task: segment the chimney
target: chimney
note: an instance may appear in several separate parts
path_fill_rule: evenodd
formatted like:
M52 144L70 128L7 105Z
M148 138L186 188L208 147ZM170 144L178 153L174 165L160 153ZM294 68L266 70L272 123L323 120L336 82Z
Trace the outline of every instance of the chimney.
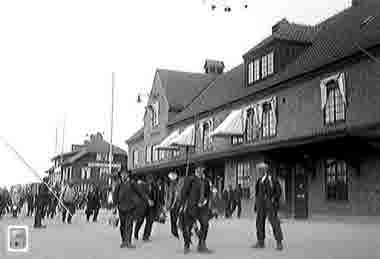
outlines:
M280 29L281 25L286 25L290 23L286 20L288 19L283 18L283 19L279 21L279 22L272 26L272 34L276 32Z
M205 63L204 68L206 74L222 74L224 70L225 66L223 61L219 61L215 60L206 59Z

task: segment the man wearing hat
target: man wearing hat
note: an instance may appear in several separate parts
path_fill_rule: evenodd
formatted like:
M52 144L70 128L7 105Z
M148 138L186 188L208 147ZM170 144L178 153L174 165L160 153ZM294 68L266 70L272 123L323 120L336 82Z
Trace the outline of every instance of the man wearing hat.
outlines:
M42 221L43 211L44 208L48 202L49 198L49 190L47 187L48 181L48 177L43 177L43 182L39 184L38 189L38 193L36 199L36 210L35 215L34 228L46 228L46 225L42 225Z
M171 233L177 238L179 238L178 230L177 225L179 209L178 203L179 201L178 197L179 197L180 188L179 190L180 184L178 178L178 176L176 172L171 172L167 175L170 181L167 194L167 199L166 210L170 212Z
M131 241L132 237L133 225L133 221L138 207L142 200L147 203L151 206L153 206L153 202L145 193L140 190L135 182L131 180L131 172L124 169L120 172L121 182L116 186L113 197L114 205L116 205L118 209L119 213L120 225L120 231L122 242L120 248L135 248Z
M258 171L264 175L257 180L255 191L255 210L257 213L256 220L257 242L253 247L256 248L265 248L265 222L267 217L273 229L274 236L277 242L276 250L282 250L283 248L282 242L283 238L283 235L280 224L280 221L277 215L277 212L279 208L279 203L282 191L281 186L277 178L273 175L272 171L269 167L268 162L262 162L257 165Z
M198 221L200 225L198 249L198 252L203 253L211 253L212 251L207 248L206 243L209 225L209 202L211 194L211 187L209 182L205 176L205 166L199 166L195 172L195 176L188 176L185 178L184 185L181 192L180 199L181 210L183 211L183 227L184 249L184 253L186 254L190 253L191 233L194 223Z

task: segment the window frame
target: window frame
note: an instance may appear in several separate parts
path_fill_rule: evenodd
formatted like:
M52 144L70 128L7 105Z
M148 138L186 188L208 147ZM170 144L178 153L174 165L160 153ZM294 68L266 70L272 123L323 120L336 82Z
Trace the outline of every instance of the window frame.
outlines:
M251 198L251 184L250 166L251 168L249 161L243 160L238 160L233 162L235 163L234 167L236 180L236 185L235 189L237 189L238 185L241 184L242 195L242 199L246 200Z
M327 202L338 202L345 203L350 201L349 196L349 169L347 161L329 158L324 160L325 186L325 198ZM344 179L345 177L343 189L344 193L338 193L342 191L342 188L338 188L340 187L338 177L343 173L337 169L342 170L342 166L344 166ZM329 174L334 177L333 185L335 186L331 187L329 185ZM330 189L332 187L334 195L332 197ZM328 171L332 169L335 171L330 174Z
M263 139L267 139L275 137L277 133L276 129L276 125L273 125L274 121L272 110L273 108L270 102L266 102L261 105L263 105L262 110L262 115L261 128L260 137ZM268 116L268 122L267 124L269 128L267 130L267 135L264 135L264 133L266 129L264 124L266 121L266 116ZM265 108L269 106L271 108Z
M346 104L344 103L342 94L341 94L337 80L332 80L326 84L326 104L323 110L323 117L324 123L326 126L339 124L339 123L343 123L346 121L347 111ZM330 107L329 102L330 98L329 97L332 90L334 92L333 99L333 119L329 119L329 121L327 121L327 114L329 113L331 116L331 112L326 112L328 111L326 110ZM343 118L341 119L337 119L338 113L339 108L343 108ZM337 103L338 99L339 98L339 103ZM342 107L338 106L342 104ZM337 97L338 94L339 97Z
M203 151L207 151L211 150L212 144L212 140L210 134L212 130L212 126L211 119L206 121L202 124L202 149ZM206 133L206 127L208 131L207 132L207 136Z

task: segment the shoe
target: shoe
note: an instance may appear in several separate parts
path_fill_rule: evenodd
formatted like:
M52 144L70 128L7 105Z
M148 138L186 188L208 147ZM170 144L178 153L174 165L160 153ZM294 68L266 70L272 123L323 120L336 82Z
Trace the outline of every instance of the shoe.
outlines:
M254 245L251 247L256 249L265 248L265 246L264 242L260 241L259 241Z
M190 253L190 248L189 247L185 247L184 249L184 253L185 255Z
M147 242L145 243L150 242L151 242L151 239L147 238L143 238L143 242Z
M276 250L281 251L283 250L283 245L281 241L280 241L278 242L277 243Z
M122 242L120 246L120 248L124 248L128 246L128 243L126 242Z
M210 254L214 252L208 248L207 247L206 245L202 245L197 247L199 248L197 249L199 253L206 254Z
M139 239L138 235L134 235L134 239L136 240L140 240Z

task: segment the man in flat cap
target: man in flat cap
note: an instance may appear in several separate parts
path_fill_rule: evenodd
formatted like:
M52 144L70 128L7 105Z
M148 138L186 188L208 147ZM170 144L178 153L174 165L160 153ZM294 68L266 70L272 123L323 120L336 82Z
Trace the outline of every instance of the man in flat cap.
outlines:
M124 169L120 173L121 182L116 186L113 196L113 202L117 207L119 212L120 226L120 231L122 242L120 248L135 248L131 241L132 241L133 221L137 210L142 200L151 206L153 205L153 201L143 192L140 189L135 182L131 180L131 172Z
M267 217L273 229L274 236L277 242L276 250L282 250L283 248L282 242L283 238L283 234L281 228L279 219L277 213L282 190L281 191L281 186L277 178L273 175L272 171L269 166L268 162L262 162L257 165L257 169L264 175L257 180L255 191L255 210L257 213L256 220L257 242L253 247L256 248L265 248L265 222Z
M198 248L198 252L203 253L211 253L212 251L207 248L206 243L209 225L209 203L211 195L211 187L209 182L205 176L205 166L199 166L195 172L195 176L188 176L185 178L184 185L181 191L180 200L180 205L183 211L183 227L184 249L184 253L187 254L190 252L191 232L195 223L199 221L200 227Z

